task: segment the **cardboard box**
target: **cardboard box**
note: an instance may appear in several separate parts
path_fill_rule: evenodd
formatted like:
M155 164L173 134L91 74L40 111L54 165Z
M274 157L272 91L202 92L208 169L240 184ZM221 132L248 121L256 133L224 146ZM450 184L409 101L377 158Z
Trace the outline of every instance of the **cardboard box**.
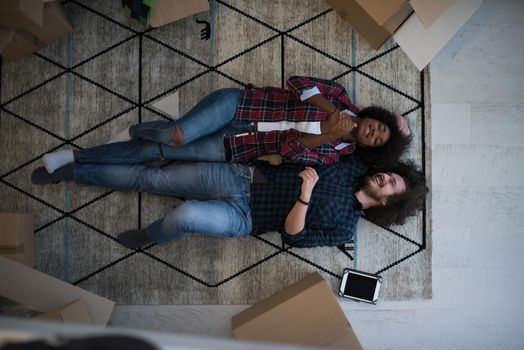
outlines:
M43 10L44 6L42 0L0 0L0 26L18 28L30 25L37 26L43 26Z
M45 3L43 14L43 26L28 25L24 28L30 32L38 38L38 46L42 47L48 45L72 32L73 29L68 19L59 2L55 1Z
M34 36L27 32L21 29L17 29L12 32L9 42L5 43L0 55L9 60L15 61L30 55L39 49L39 47L37 44L37 40Z
M151 27L157 27L190 16L194 14L210 10L209 2L206 0L193 0L189 1L185 0L158 0L152 14L151 21Z
M34 218L32 214L26 213L0 213L0 255L23 264L32 268L34 260ZM16 33L15 35L15 42L16 40ZM12 43L13 39L9 42Z
M285 343L304 345L341 348L357 350L362 348L360 343L331 289L319 273L313 273L276 294L254 305L232 317L232 330L235 338L245 340Z
M482 0L461 0L455 2L437 19L433 23L429 28L426 28L418 16L410 16L406 22L401 26L393 36L394 39L420 71L424 68L431 60L458 31L482 4Z
M421 21L426 28L432 25L434 21L442 15L456 0L437 0L439 1L431 0L410 0L410 4Z
M0 256L0 295L38 311L46 312L79 299L83 300L91 318L95 325L106 325L110 318L111 313L114 307L115 303L112 301L30 268Z
M421 17L428 26L446 10L455 0L441 0L437 1L427 0L390 0L386 1L380 0L326 0L342 18L348 22L370 45L372 48L377 49L386 41L390 38L397 28L415 11L416 15Z
M325 0L328 4L364 38L369 43L372 48L377 49L387 40L388 40L396 29L413 11L407 0L390 0L386 1L374 0Z
M33 318L35 319L56 321L66 323L80 323L93 325L93 322L88 312L85 304L82 299L78 299L61 307L60 307L47 312L41 314Z

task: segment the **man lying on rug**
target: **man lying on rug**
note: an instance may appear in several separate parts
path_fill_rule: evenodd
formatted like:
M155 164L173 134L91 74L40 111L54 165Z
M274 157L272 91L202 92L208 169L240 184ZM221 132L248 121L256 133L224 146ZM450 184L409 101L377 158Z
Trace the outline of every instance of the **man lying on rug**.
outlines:
M73 160L84 163L109 164L136 164L154 160L182 160L248 163L261 156L277 153L284 162L308 165L323 165L335 163L358 148L361 157L366 164L381 167L390 165L396 162L410 140L410 131L404 118L379 107L368 107L360 111L351 103L344 87L332 81L294 76L288 80L289 90L274 87L256 88L249 86L243 90L231 88L217 90L206 97L185 115L176 121L153 121L134 125L120 133L113 141L117 142L78 151L63 150L48 154L42 157L49 173Z
M299 247L336 246L351 240L356 229L356 224L363 211L368 219L380 225L402 224L407 216L412 215L422 206L426 191L423 177L410 165L399 163L387 172L380 172L366 176L367 168L361 161L356 153L346 161L316 169L292 164L273 166L264 162L251 166L232 163L204 162L173 163L162 168L139 165L105 165L76 163L63 166L50 175L43 166L32 172L32 182L36 184L47 184L63 181L73 180L79 184L100 186L122 191L140 191L189 199L168 212L164 217L152 223L142 230L129 230L118 235L119 241L125 246L132 249L154 242L158 243L182 237L193 232L211 236L235 237L274 231L280 232L284 241L291 245Z

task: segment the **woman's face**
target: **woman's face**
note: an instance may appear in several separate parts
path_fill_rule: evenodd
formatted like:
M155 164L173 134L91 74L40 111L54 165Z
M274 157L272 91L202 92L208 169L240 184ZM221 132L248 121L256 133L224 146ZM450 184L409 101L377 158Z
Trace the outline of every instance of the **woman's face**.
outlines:
M356 135L356 140L359 145L365 147L379 147L383 145L389 141L391 133L389 127L385 124L375 119L369 118L362 118L359 123Z

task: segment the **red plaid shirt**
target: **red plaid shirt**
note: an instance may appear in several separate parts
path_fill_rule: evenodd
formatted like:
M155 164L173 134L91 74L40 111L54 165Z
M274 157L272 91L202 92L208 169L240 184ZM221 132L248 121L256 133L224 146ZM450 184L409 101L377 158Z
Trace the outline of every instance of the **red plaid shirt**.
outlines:
M235 115L236 120L255 122L272 122L287 121L298 122L327 120L328 113L309 103L300 101L300 96L303 91L317 87L322 95L340 110L346 109L354 113L358 112L357 108L352 104L344 87L332 81L308 77L292 76L287 83L289 90L274 87L256 88L250 85L245 89ZM311 149L304 146L298 139L306 134L293 129L285 131L253 132L239 136L229 136L229 144L231 148L232 161L244 163L251 161L259 156L276 153L281 155L284 161L312 165L323 165L337 163L340 157L351 153L356 149L354 142L338 151L335 147L340 144L340 140Z

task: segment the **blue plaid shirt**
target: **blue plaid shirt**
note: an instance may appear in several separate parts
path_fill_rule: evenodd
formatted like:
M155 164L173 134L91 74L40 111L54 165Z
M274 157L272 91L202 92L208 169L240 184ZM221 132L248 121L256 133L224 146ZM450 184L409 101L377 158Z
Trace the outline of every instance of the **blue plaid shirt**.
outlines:
M295 236L286 234L284 226L286 217L295 204L299 197L302 180L298 175L305 167L299 165L289 164L274 166L258 163L255 171L266 178L268 182L262 183L255 182L251 186L251 205L253 228L253 235L262 234L271 231L278 231L286 243L298 247L337 246L351 240L355 231L358 220L362 213L362 207L354 194L358 188L361 177L367 174L368 169L362 162L357 154L352 154L345 160L333 165L316 168L319 179L313 191L306 217L305 228Z

